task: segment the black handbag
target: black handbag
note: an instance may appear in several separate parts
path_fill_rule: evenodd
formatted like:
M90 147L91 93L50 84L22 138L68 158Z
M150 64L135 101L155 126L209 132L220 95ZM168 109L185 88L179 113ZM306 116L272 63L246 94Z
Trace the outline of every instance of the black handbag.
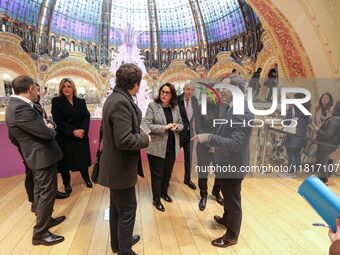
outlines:
M101 122L99 137L99 141L98 148L97 150L95 163L94 163L92 172L91 176L92 182L97 183L98 181L98 177L100 169L100 159L102 152L101 148L101 144L103 136L103 131L102 124Z

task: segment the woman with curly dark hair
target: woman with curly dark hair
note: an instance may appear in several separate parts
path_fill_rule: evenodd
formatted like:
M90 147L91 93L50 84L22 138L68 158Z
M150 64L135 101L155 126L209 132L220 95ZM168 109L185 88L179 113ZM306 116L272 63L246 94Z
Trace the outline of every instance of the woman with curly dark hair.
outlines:
M151 131L151 142L149 146L146 150L150 166L152 190L153 196L153 203L156 208L161 211L166 211L160 200L160 198L168 202L172 202L171 198L168 194L168 189L173 167L176 157L180 150L179 132L183 129L182 121L179 109L177 105L177 98L176 91L173 85L168 82L160 87L158 94L154 101L149 104L146 112L145 121Z

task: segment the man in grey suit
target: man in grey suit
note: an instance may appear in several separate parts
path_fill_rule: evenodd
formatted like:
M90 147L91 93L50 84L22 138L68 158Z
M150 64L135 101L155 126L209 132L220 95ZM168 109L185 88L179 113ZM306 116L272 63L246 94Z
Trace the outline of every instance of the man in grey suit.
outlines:
M142 77L142 72L135 64L122 64L116 72L116 85L113 91L107 99L104 105L102 122L103 128L103 145L98 178L98 183L109 188L110 188L110 226L111 246L112 252L118 252L119 255L131 255L136 254L132 249L132 245L141 240L139 235L132 236L135 221L137 204L135 191L135 187L137 180L137 174L143 175L141 167L140 149L148 146L150 141L149 135L144 133L140 133L140 126L142 115L141 111L134 102L132 96L137 95Z
M23 75L17 77L12 81L12 85L15 95L11 96L9 103L6 110L6 122L11 140L15 140L20 147L24 159L28 166L32 170L34 181L34 205L36 212L36 224L33 229L33 234L32 245L53 245L63 241L65 237L54 235L48 231L49 228L59 224L64 221L65 217L51 218L54 203L57 192L57 167L56 162L61 159L62 153L55 140L56 132L45 124L42 117L33 106L33 102L37 101L38 91L33 79L28 76Z

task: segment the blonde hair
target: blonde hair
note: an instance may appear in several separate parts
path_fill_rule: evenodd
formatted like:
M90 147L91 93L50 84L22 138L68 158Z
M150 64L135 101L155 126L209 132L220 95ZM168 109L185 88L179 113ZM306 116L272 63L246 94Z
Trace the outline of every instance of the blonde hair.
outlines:
M60 81L59 88L59 96L62 96L63 94L62 90L65 83L68 82L71 84L73 91L73 96L77 97L77 91L74 81L69 78L64 78Z

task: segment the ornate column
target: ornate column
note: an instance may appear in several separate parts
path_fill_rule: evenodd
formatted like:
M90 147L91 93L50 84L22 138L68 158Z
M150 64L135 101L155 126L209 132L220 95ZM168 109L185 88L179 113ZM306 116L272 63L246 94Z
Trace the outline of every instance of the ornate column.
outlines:
M191 7L195 24L197 35L199 46L198 57L202 65L203 64L204 65L207 59L208 55L208 47L206 31L204 23L203 18L198 2L198 0L189 0L190 7Z
M102 6L101 25L100 30L100 34L99 39L100 37L99 52L100 64L106 66L108 66L110 61L109 56L109 49L110 33L111 13L112 4L112 0L103 0Z
M56 2L56 0L43 0L39 11L38 22L37 21L36 31L38 31L37 48L37 50L40 55L49 53L48 52L48 47L50 28L51 23L54 10Z
M160 58L159 37L159 31L157 13L156 5L156 1L154 0L148 0L148 7L150 26L150 67L156 67L156 68L160 67L159 62L160 64Z

